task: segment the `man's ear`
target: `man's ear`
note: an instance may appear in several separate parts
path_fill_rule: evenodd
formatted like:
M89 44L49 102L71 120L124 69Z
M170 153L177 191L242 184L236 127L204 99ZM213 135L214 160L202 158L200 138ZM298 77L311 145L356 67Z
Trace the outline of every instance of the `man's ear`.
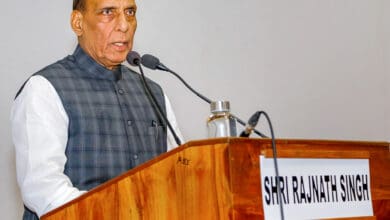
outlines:
M83 14L81 12L77 10L73 10L71 16L71 26L75 34L79 37L83 34Z

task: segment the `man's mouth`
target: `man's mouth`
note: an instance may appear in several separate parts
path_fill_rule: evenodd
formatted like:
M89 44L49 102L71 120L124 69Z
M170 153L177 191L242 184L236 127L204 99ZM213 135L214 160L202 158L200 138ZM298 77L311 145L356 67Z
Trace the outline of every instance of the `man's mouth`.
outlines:
M128 50L128 42L126 41L122 41L124 42L115 42L111 44L114 46L115 50L119 52L123 52Z
M124 46L128 45L127 44L127 42L115 42L114 45L119 47Z

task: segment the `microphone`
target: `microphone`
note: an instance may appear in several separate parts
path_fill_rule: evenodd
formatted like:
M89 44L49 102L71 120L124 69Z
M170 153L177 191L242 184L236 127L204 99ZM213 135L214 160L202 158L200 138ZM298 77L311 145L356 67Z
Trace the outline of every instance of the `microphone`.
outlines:
M169 69L164 65L160 62L158 58L152 55L148 54L144 54L142 57L141 61L142 65L143 65L148 68L153 70L157 70L156 69L169 72Z
M143 86L146 93L153 107L155 112L156 112L160 119L166 123L168 128L171 132L174 138L177 145L181 145L181 142L179 138L173 128L166 116L163 112L161 108L158 104L156 99L152 93L150 88L146 81L142 67L140 64L141 62L141 58L139 54L135 51L130 51L126 58L126 59L129 64L133 66L138 66L141 74L141 81L143 82Z
M240 135L240 137L249 137L252 132L257 125L260 117L261 113L259 110L252 115L248 121L247 125L245 129Z
M127 61L130 65L135 66L139 66L141 62L141 57L138 52L134 51L130 51L132 52L129 52L126 58Z
M195 90L181 77L176 73L170 69L160 62L158 58L154 56L149 54L146 54L142 56L141 60L141 64L150 69L154 70L158 69L159 70L165 71L170 73L176 77L191 91L200 98L206 102L210 104L212 101ZM244 126L246 125L245 122L236 116L232 114L232 115L237 121L239 123ZM261 137L265 138L269 138L268 137L255 129L253 129L254 132Z
M210 104L212 101L206 97L199 93L195 90L181 77L178 74L171 70L163 64L160 62L158 58L154 56L149 54L146 54L142 56L141 61L142 65L153 70L157 70L156 69L168 72L175 76L176 77L191 91L200 98L206 102Z

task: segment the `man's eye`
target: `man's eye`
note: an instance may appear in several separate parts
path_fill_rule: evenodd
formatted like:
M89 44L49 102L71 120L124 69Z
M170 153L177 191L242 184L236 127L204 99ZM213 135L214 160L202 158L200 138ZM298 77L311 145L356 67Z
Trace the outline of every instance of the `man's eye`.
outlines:
M112 9L104 9L100 12L104 15L108 15L112 14Z
M129 10L125 10L127 11L125 12L127 16L135 16L136 12L136 10L134 9L127 9Z

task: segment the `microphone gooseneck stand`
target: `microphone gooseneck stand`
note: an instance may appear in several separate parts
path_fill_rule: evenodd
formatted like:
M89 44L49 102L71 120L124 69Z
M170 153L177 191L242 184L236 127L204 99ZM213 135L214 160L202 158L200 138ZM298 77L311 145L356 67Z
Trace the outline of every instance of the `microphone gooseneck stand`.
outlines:
M150 88L146 81L143 70L141 66L142 65L138 65L141 75L141 77L145 90L148 95L150 99L152 104L154 105L157 110L157 111L161 118L163 118L168 127L172 134L174 138L177 145L180 146L181 144L181 142L171 125L166 116L162 111L161 107L158 105L156 100L153 94L152 93Z
M146 67L154 70L157 69L171 73L173 75L177 78L191 91L200 98L206 102L210 104L212 101L192 88L184 79L175 72L164 65L165 64L160 63L159 59L150 54L146 54L144 55L143 55L141 60L142 64ZM242 120L233 114L231 114L237 121L239 123L244 126L247 124ZM267 138L269 137L265 135L258 131L259 130L254 129L253 131L258 135L263 138Z
M152 93L150 88L145 78L145 77L141 64L140 60L140 56L136 51L132 51L128 54L127 59L128 63L133 66L138 66L140 71L141 80L143 84L144 89L153 107L160 119L162 119L166 123L168 128L171 132L174 138L177 145L179 146L181 145L181 141L177 135L169 121L166 116L163 112L161 108L158 104L156 99Z

